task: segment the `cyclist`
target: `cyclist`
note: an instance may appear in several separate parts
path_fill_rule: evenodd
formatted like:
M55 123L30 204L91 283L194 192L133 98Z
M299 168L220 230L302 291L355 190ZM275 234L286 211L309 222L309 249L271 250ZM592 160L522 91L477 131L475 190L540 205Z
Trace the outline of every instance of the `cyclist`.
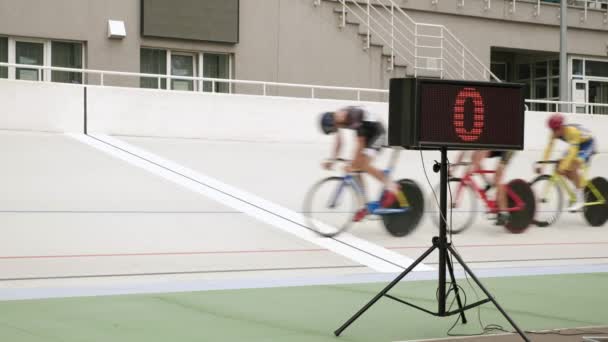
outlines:
M570 147L563 158L558 165L558 173L565 176L572 182L576 189L576 199L567 210L572 211L580 210L585 204L584 190L587 181L579 175L580 166L588 163L591 157L595 152L595 145L593 136L589 131L579 125L571 124L564 124L565 120L563 115L559 113L555 113L548 119L547 124L551 131L549 142L545 150L543 159L547 160L550 156L556 139L562 140L570 145ZM536 173L542 173L542 164L537 164L536 169Z
M326 112L321 115L320 122L322 131L326 134L336 133L336 137L333 152L333 156L322 163L322 166L326 169L331 169L340 152L342 145L342 139L338 129L351 129L356 131L357 138L355 154L351 164L345 167L345 172L352 172L355 170L360 170L366 172L384 184L386 190L381 201L382 207L390 207L401 195L400 186L396 183L392 181L380 170L371 165L371 161L377 154L385 142L385 129L381 122L378 121L373 114L359 107L354 106L350 106L338 110L334 112ZM358 210L353 219L356 222L361 221L368 213L365 203L360 203L362 209Z
M498 158L499 162L495 170L494 179L494 185L496 185L496 192L498 211L496 219L496 225L505 225L508 218L508 210L507 212L508 205L506 189L503 183L504 174L507 166L514 155L514 151L500 151L480 150L472 153L471 160L473 170L477 170L482 169L481 164L483 160L487 158L490 159ZM457 159L456 163L460 163L464 157L465 152L461 152Z

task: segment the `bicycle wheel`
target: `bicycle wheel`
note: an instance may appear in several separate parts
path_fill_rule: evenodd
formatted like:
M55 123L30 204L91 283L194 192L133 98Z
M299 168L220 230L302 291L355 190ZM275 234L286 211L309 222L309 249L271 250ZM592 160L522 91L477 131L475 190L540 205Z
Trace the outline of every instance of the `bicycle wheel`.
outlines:
M508 183L507 185L515 195L516 195L524 202L524 207L520 210L511 212L505 226L508 231L515 234L523 233L527 229L534 218L536 209L536 203L534 194L529 184L525 181L521 179L515 179ZM508 196L508 206L512 208L516 206L515 200L510 196Z
M384 214L382 216L383 222L385 227L390 234L397 237L402 237L408 235L416 229L424 212L424 198L421 189L415 181L407 179L403 179L398 182L408 202L409 206L408 210L402 213ZM399 203L397 202L393 204L392 208L399 208Z
M462 232L471 226L477 214L477 196L475 192L471 187L463 184L461 178L448 178L447 206L448 214L446 218L448 227L447 230L453 234L457 234ZM440 200L440 187L438 184L434 190L436 197L432 194L429 195L430 206L430 214L436 226L439 227L440 219L440 210L438 203Z
M585 206L583 210L585 218L590 225L596 227L604 225L608 219L608 202L602 204ZM608 182L605 178L597 177L590 181L593 185L600 193L603 198L608 201ZM586 202L595 202L599 200L587 185L585 189L585 198Z
M533 180L530 185L536 197L536 214L533 220L534 224L539 227L547 227L556 222L562 212L563 206L563 194L559 185L552 180L552 176L548 175L540 175Z
M308 193L305 199L304 206L304 214L307 219L307 224L309 228L326 237L332 237L348 229L353 222L353 216L359 206L357 193L353 187L346 183L342 177L330 177L320 181L313 186Z

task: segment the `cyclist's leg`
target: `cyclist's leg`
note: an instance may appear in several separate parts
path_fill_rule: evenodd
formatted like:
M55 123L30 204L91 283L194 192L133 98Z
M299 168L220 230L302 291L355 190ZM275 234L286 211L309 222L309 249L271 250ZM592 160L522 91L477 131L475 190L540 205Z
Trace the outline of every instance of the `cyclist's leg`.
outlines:
M482 169L482 165L481 165L484 159L485 159L490 155L490 151L486 150L479 150L481 151L477 151L473 152L472 157L471 156L473 170L477 170Z
M497 189L497 201L498 207L500 211L506 212L508 207L507 195L506 186L503 181L506 168L514 154L512 151L504 151L500 159L499 163L496 169L495 178L495 182Z

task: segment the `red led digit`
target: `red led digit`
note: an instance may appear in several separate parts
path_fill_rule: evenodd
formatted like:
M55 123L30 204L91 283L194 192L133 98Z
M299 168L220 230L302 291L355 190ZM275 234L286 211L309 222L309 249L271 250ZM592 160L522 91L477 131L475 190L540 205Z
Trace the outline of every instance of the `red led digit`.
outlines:
M467 87L459 91L454 107L454 114L453 123L456 133L463 141L470 142L478 140L483 131L484 127L485 114L484 109L483 98L475 88ZM474 109L473 110L473 127L471 130L467 130L464 126L465 106L465 101L470 98L472 100Z

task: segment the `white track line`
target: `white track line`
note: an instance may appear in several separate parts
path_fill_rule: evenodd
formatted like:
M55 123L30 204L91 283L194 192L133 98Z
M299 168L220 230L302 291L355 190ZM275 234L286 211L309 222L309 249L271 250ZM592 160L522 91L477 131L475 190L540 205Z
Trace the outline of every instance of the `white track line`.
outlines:
M346 233L334 239L323 238L306 228L305 218L300 214L242 190L226 184L210 177L115 138L105 135L68 134L68 136L110 155L184 187L249 215L274 227L336 253L379 272L394 273L400 272L413 263L412 259ZM414 270L419 271L434 270L431 267L421 264Z

